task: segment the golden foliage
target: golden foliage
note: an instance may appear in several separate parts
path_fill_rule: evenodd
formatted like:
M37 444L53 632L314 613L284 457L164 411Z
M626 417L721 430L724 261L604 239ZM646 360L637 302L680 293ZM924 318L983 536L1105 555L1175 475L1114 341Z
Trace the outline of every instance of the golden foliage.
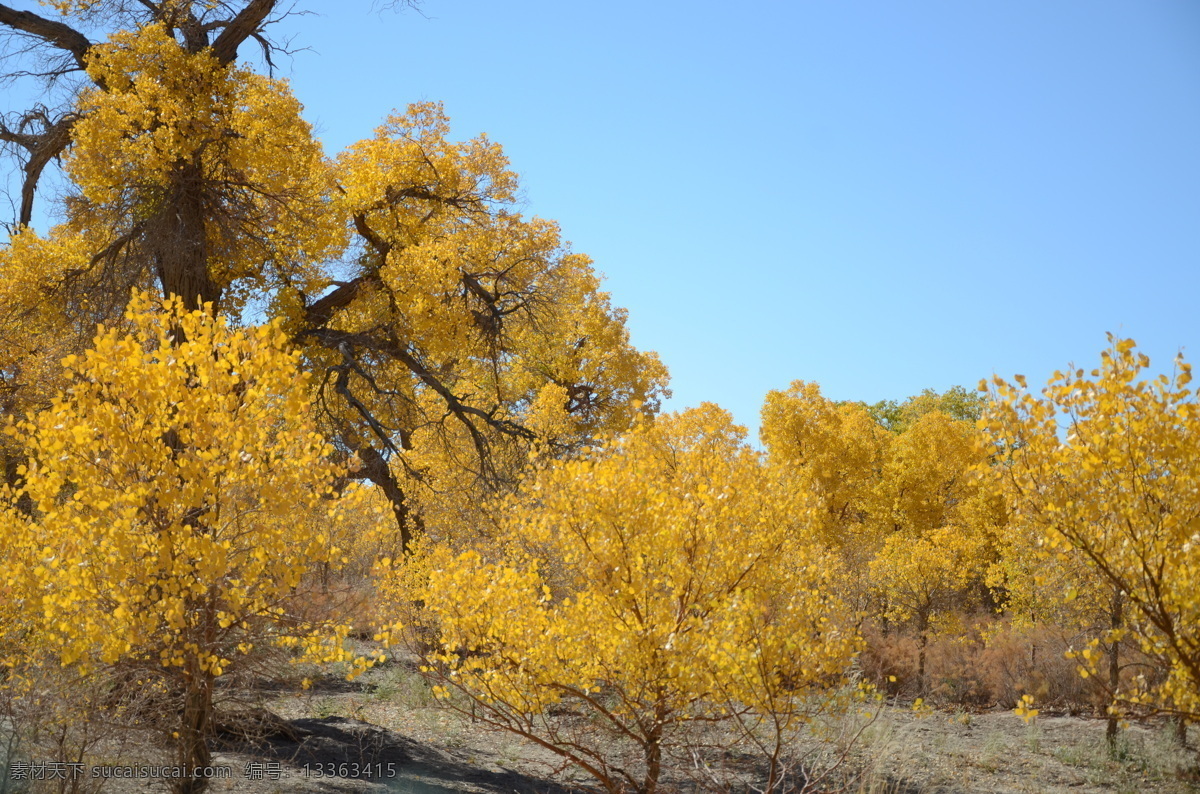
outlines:
M882 595L885 615L894 620L916 619L919 632L925 632L933 615L965 609L972 601L971 585L982 584L994 555L991 538L1004 517L971 474L984 460L974 441L975 427L935 410L922 415L894 437L877 491L879 527L884 543L868 569L871 586Z
M88 306L50 307L44 299L47 291L59 285L71 270L82 267L87 260L88 252L83 240L76 236L65 234L43 239L30 230L24 229L9 239L8 247L0 250L0 359L0 411L6 416L25 416L46 406L64 383L61 358L74 351L80 341L71 321L76 313L87 316ZM4 477L14 481L15 468L22 458L19 446L9 436L0 436L0 455L4 460Z
M982 581L991 551L990 536L1004 519L1002 506L982 491L970 473L984 458L974 445L974 427L927 405L931 399L925 394L894 410L907 418L897 432L888 432L861 403L835 403L822 396L816 384L797 382L786 392L769 392L763 410L762 437L772 464L800 490L812 494L820 506L820 537L841 555L855 575L847 590L874 591L883 604L882 614L902 620L922 614L923 624L936 604L959 605L970 584Z
M527 410L545 437L625 430L643 408L655 409L664 389L666 371L654 353L641 354L629 344L624 311L612 308L587 257L570 251L553 221L526 219L507 210L517 183L499 146L482 137L459 143L448 140L449 121L439 105L425 102L392 117L369 139L352 146L337 159L338 179L344 187L336 206L370 234L376 248L364 258L361 275L369 280L332 326L342 333L366 333L381 326L431 373L449 372L457 391L487 396L494 421L523 420ZM428 380L404 370L383 373L410 398L398 401L408 409L445 411L435 394L431 406L423 406L420 392L429 390Z
M415 619L439 637L427 659L447 684L459 688L485 708L494 722L529 735L541 735L526 717L565 703L590 713L614 733L636 739L651 770L669 726L742 712L775 714L785 727L804 720L810 694L839 684L859 643L848 611L831 592L839 565L812 541L809 509L802 496L768 473L727 414L711 404L639 427L583 458L544 467L513 499L501 506L500 535L491 556L434 545L421 560L425 576L395 578L398 603L419 599L424 606ZM598 775L601 752L557 745L554 749Z
M74 230L108 230L107 245L127 235L130 243L164 234L162 216L188 200L202 207L202 243L207 259L208 278L225 291L221 309L236 313L254 292L288 285L313 291L323 285L322 263L338 255L346 244L346 222L329 198L334 188L331 169L286 83L242 68L222 66L209 51L188 53L159 22L134 30L119 31L89 51L88 74L98 86L82 93L65 170L79 192L68 201L68 222ZM184 240L149 242L149 256L161 258L172 254L154 246L186 244Z
M1166 673L1160 677L1143 677L1120 696L1126 703L1200 715L1200 502L1196 497L1200 474L1200 404L1190 384L1191 368L1180 356L1173 375L1144 379L1150 359L1137 351L1133 340L1109 338L1112 346L1101 354L1100 368L1056 373L1041 395L1029 394L1020 375L1013 385L998 377L992 383L995 402L986 420L1000 464L997 471L1007 482L1019 519L1035 529L1049 547L1063 552L1073 567L1086 566L1131 606L1123 626L1112 628L1102 640L1113 643L1128 633L1148 656L1158 659ZM1100 661L1094 644L1078 653L1084 673L1095 675Z
M328 460L330 449L309 418L307 380L275 324L238 331L202 312L184 313L175 299L158 308L148 296L136 297L126 317L134 331L100 330L90 351L65 359L71 386L46 410L10 429L30 455L23 489L36 507L32 518L8 509L3 515L7 557L4 586L13 597L8 605L36 627L39 644L60 656L62 663L88 666L131 660L186 670L187 676L218 676L269 633L270 642L297 642L322 657L344 658L336 626L294 625L286 605L313 562L340 559L339 550L327 542L328 529L315 522L294 523L297 511L320 511L334 528L344 519L345 501L332 498L331 484L338 472Z
M787 392L772 391L767 394L762 413L761 437L773 465L787 472L796 481L796 487L816 496L821 507L819 515L821 537L835 548L870 553L878 544L871 523L871 515L874 509L874 492L880 481L891 441L889 435L861 405L852 403L837 404L821 395L818 384L795 381Z

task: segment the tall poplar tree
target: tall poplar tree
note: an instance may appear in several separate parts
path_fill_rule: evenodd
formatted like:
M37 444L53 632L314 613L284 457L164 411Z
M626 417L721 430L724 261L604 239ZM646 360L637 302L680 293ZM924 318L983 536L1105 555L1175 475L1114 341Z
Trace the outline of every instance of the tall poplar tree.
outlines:
M148 289L236 319L254 304L280 320L313 376L313 397L338 454L389 496L404 548L421 525L413 494L422 484L441 494L507 484L535 441L553 450L574 447L597 432L624 429L639 412L652 413L665 391L666 372L655 356L630 346L623 311L610 305L586 256L571 252L554 222L520 216L512 206L518 182L499 146L484 137L455 142L440 106L426 103L393 115L369 137L333 158L327 158L286 82L269 76L278 49L271 34L292 8L272 0L215 3L184 0L54 0L31 12L0 4L0 24L8 33L5 66L9 77L41 76L42 101L2 119L0 134L17 168L20 186L9 246L0 256L0 290L17 296L6 330L19 340L54 340L7 349L0 364L7 409L21 414L45 405L51 392L34 358L62 356L66 327L88 341L98 321L119 321L133 289ZM29 227L49 166L61 161L66 195L55 207L57 224L43 235ZM260 56L268 74L245 63L246 52Z

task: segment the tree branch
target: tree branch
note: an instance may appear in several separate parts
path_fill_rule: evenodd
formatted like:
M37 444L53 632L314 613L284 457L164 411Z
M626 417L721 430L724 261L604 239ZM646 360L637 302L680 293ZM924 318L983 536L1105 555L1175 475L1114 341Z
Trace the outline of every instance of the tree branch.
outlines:
M370 273L365 275L359 276L348 282L341 283L336 289L306 307L304 317L305 324L311 327L322 327L330 321L336 311L349 305L364 287L369 285L373 286L379 284L379 276L375 273Z
M447 415L453 415L470 436L480 461L485 467L490 465L490 445L487 438L476 424L476 419L501 434L533 441L537 437L532 431L514 422L498 418L484 410L464 402L408 349L396 340L367 333L356 333L326 328L310 328L299 332L298 337L311 337L329 349L345 352L354 348L361 348L378 352L400 363L427 387L439 396L447 409Z
M212 52L222 64L228 65L236 59L239 46L247 39L260 32L265 20L274 9L278 0L251 0L222 31L213 43Z
M381 263L387 260L385 259L393 246L386 240L375 232L367 223L365 213L356 213L353 217L356 230L375 250L379 254Z
M19 11L0 3L0 23L16 31L37 37L48 43L67 51L72 54L80 68L86 68L86 55L92 44L84 35L63 23L47 19L29 11Z
M36 189L44 168L70 144L73 125L80 117L70 112L51 124L44 114L38 114L45 127L41 133L27 133L20 130L12 131L0 120L0 140L18 145L29 151L29 160L21 167L25 174L22 184L18 226L28 226L31 222ZM28 113L22 120L22 128L25 122L34 120Z

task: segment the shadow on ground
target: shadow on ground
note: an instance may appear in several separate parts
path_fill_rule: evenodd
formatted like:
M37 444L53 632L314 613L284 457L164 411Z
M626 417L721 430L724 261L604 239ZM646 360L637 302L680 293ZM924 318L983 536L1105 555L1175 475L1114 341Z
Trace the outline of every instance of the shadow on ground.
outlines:
M328 780L331 790L345 791L402 792L409 794L440 794L444 792L502 792L524 794L570 794L571 790L552 782L511 771L492 771L472 764L451 754L372 724L342 717L300 719L260 724L256 735L243 731L226 731L216 748L219 752L237 755L243 762L264 761L278 762L288 768L288 779L302 777L319 789L321 781Z

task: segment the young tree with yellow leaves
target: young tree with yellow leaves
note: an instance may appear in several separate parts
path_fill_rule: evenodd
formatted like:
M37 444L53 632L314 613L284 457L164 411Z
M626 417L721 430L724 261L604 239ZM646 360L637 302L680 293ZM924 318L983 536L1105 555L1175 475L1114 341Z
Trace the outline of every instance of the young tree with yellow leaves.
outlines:
M688 724L741 721L751 736L767 728L771 791L781 783L783 743L842 682L858 643L850 613L832 592L838 562L815 543L805 498L769 474L724 410L707 405L643 425L578 460L546 466L504 505L496 547L487 555L434 545L423 560L424 577L397 578L397 603L423 605L411 618L435 639L425 661L440 683L465 695L483 722L526 736L589 773L608 791L654 792L674 744ZM550 710L575 712L607 738L572 732L579 721L553 719ZM627 767L611 749L612 740L636 746L642 764Z
M1200 480L1200 403L1190 384L1190 366L1179 357L1173 376L1143 377L1151 361L1129 340L1110 337L1111 347L1101 354L1101 365L1087 373L1081 368L1057 373L1040 395L1030 394L1021 375L1013 385L998 377L993 380L993 405L986 420L1001 464L996 471L1006 482L1020 520L1036 528L1050 548L1066 550L1082 559L1094 574L1108 583L1114 600L1111 628L1076 655L1084 675L1097 675L1104 660L1110 668L1108 678L1116 706L1173 713L1194 721L1200 716L1200 501L1195 497ZM1129 687L1116 678L1116 659L1103 660L1096 648L1102 642L1113 645L1123 637L1132 637L1146 655L1160 662L1159 676L1139 676Z
M1044 530L1037 525L1017 519L1007 524L998 544L997 558L989 571L988 580L1004 612L1017 630L1049 629L1060 637L1064 646L1070 648L1094 638L1102 638L1098 646L1089 646L1088 655L1100 651L1108 661L1106 674L1097 677L1094 667L1084 677L1090 681L1084 686L1100 696L1110 695L1119 689L1122 670L1129 666L1140 666L1142 661L1129 659L1137 644L1131 638L1106 634L1122 619L1124 598L1089 562L1080 550L1070 547L1052 547L1044 542ZM1108 716L1106 734L1110 747L1115 749L1121 722L1119 714L1112 709ZM1002 493L1010 486L1004 483L1005 473L1001 466L987 469L989 484ZM1029 696L1040 701L1050 690L1044 677ZM1039 656L1038 644L1030 645L1030 661L1037 664Z
M341 559L325 534L343 520L348 500L336 498L331 486L341 471L330 462L332 448L319 433L310 410L308 381L278 324L237 331L203 311L187 312L176 299L160 307L145 295L134 298L126 317L128 329L102 329L86 354L68 357L69 388L32 419L9 429L28 451L23 490L33 503L34 516L25 516L11 506L0 516L7 610L14 613L4 630L26 625L35 647L82 671L118 664L167 698L175 719L167 724L182 767L208 766L216 680L263 644L294 646L316 659L349 660L342 646L346 626L305 619L301 587L313 564ZM179 791L201 791L204 779L180 778ZM321 511L324 522L296 522L304 511Z
M962 614L977 601L993 557L990 535L1001 518L973 478L972 469L982 464L983 456L974 443L975 427L934 409L911 422L893 439L876 493L877 511L874 516L884 543L870 565L869 580L884 605L883 614L888 620L911 621L918 637L918 681L922 696L927 692L926 651L934 619Z
M902 534L890 535L869 566L869 583L882 596L882 617L899 624L910 623L917 636L917 672L918 694L924 698L930 690L926 669L927 650L930 638L937 628L935 621L940 618L960 615L972 603L969 597L970 587L980 580L979 561L986 547L982 538L968 529L952 525L943 526L911 536Z

